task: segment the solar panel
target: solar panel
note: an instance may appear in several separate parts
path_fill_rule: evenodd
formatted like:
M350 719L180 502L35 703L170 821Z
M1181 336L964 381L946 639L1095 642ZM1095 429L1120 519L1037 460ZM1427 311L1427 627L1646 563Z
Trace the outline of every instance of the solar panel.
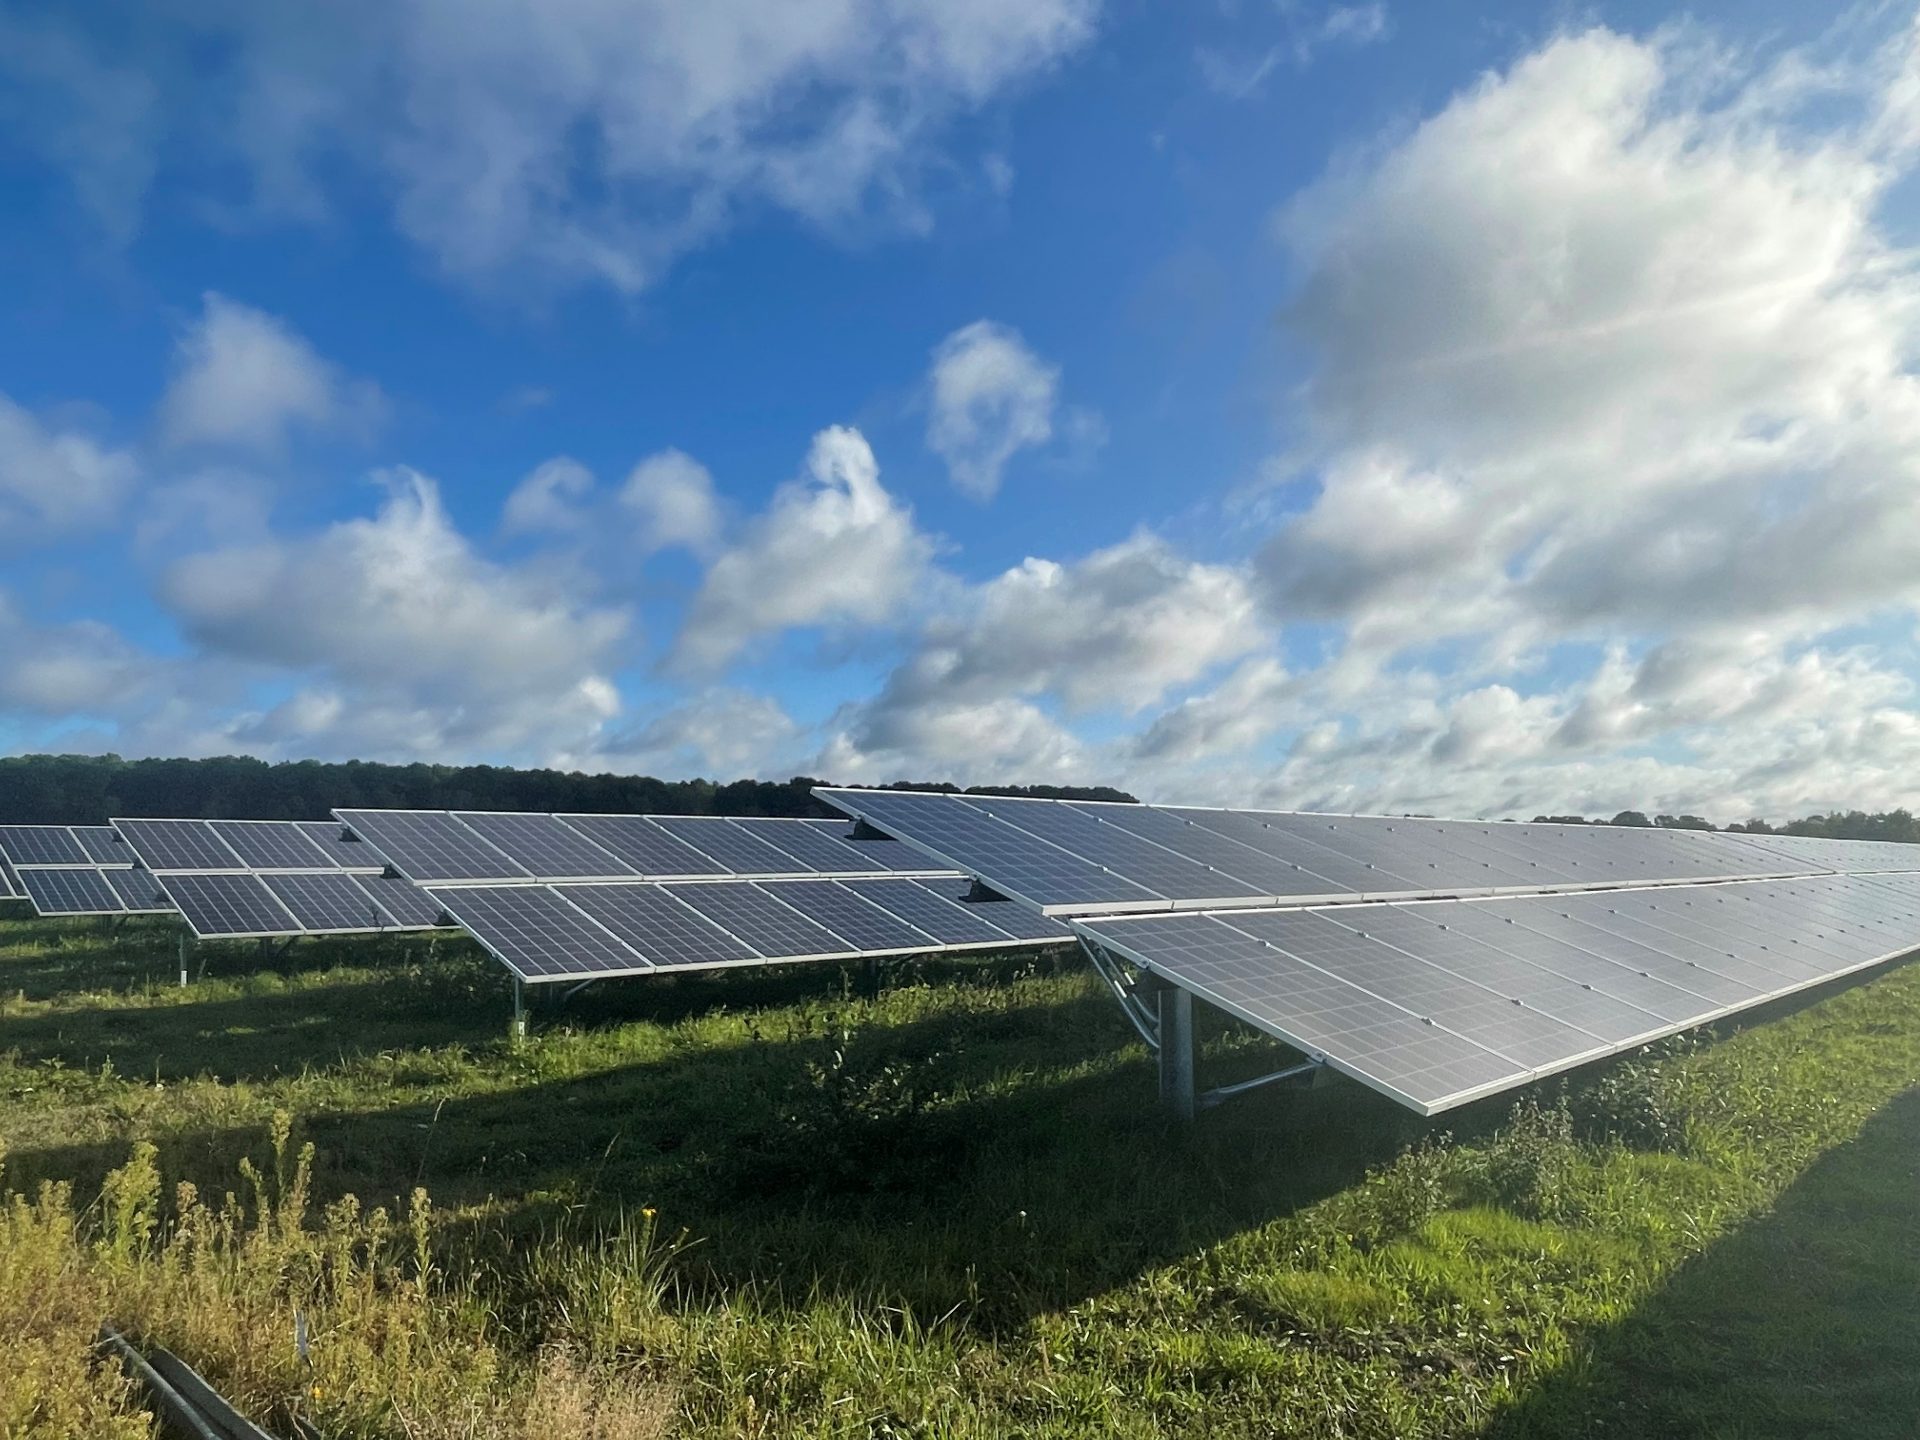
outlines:
M1410 1106L1430 1114L1858 970L1920 947L1920 882L1878 885L1842 875L1788 881L1716 881L1685 887L1282 910L1270 908L1157 917L1104 917L1079 922L1082 934ZM1503 1070L1458 1048L1457 1040L1500 1059Z
M534 875L449 813L426 811L338 810L335 815L403 875L417 883L453 881L484 881L531 880Z
M311 933L349 933L381 930L391 922L353 876L337 871L328 873L279 873L263 875L264 884L292 915L304 931Z
M493 955L521 978L529 981L645 973L653 969L646 959L549 887L524 885L443 887L427 892Z
M551 815L489 812L456 812L456 817L531 874L548 879L576 879L602 877L636 877L638 872L630 865Z
M750 962L760 959L760 952L654 884L557 886L558 893L660 968L702 968Z
M730 818L727 823L793 857L805 871L823 874L871 874L892 868L836 838L828 829L800 819L759 818Z
M158 874L170 872L240 872L250 868L220 837L207 821L168 819L116 819L115 825L146 867Z
M74 826L69 828L91 863L103 867L133 866L137 859L113 826Z
M1833 865L1920 870L1920 846L1856 846L1856 841L1757 849L1752 837L1675 829L1502 823L1062 801L820 788L818 798L1048 914L1100 914L1160 908L1288 907L1314 903L1700 883L1719 880L1828 873Z
M848 943L848 948L865 953L910 952L939 948L941 941L874 902L832 880L786 882L767 886L777 897Z
M44 866L20 869L16 875L37 913L44 916L116 914L125 913L125 906L100 869L87 867L60 868Z
M337 869L337 865L330 854L314 844L298 825L286 822L264 821L211 821L210 828L234 853L249 870L309 871Z
M172 913L173 907L156 878L147 870L126 866L102 867L99 872L129 913Z
M800 822L830 836L860 855L869 873L891 872L927 874L936 864L915 848L871 831L864 835L860 834L858 825L844 818L830 819L810 819Z
M310 843L327 855L334 868L350 871L362 870L377 872L385 868L385 863L369 846L350 834L340 822L330 820L292 822Z
M355 878L384 915L388 928L409 929L428 929L442 927L442 907L424 891L399 876L356 874Z
M744 882L685 883L666 886L668 892L769 958L825 958L860 951L859 947L789 907L755 884Z
M1006 943L1011 936L992 922L984 912L988 906L966 904L939 891L937 882L925 882L904 878L858 879L843 882L851 892L882 906L911 925L947 946L983 946ZM999 901L992 908L1022 909L1012 902ZM948 883L963 893L970 882L962 880Z
M954 904L968 917L986 922L996 930L1016 940L1040 942L1070 943L1074 937L1065 923L1038 913L1014 901L976 898L972 894L972 882L964 877L927 877L911 882L938 898Z
M726 866L670 835L647 817L632 815L564 815L557 818L627 863L638 875L674 878L732 873Z
M840 791L820 789L815 794L946 864L979 876L1003 895L1023 899L1046 912L1168 906L1169 899L951 796L914 792L880 791Z
M157 877L197 938L225 938L280 937L301 933L302 927L257 874L211 873L168 873Z
M0 825L0 853L17 868L37 865L82 866L92 863L86 851L67 827L40 825Z
M717 862L735 875L804 875L814 873L814 868L725 820L713 817L662 817L651 817L660 828Z

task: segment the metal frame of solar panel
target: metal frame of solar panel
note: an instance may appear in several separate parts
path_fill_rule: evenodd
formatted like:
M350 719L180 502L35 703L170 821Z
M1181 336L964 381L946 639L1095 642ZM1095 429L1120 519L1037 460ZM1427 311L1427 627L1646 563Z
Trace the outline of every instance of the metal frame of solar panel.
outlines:
M820 789L816 794L875 829L958 865L982 885L1069 920L1089 957L1160 1058L1163 1096L1178 1114L1267 1081L1335 1069L1429 1116L1920 951L1920 846L1669 830L1421 820ZM1307 1062L1203 1097L1193 1089L1191 1009L1198 998L1302 1050Z
M1040 921L1006 900L974 904L934 887L963 881L958 872L921 865L907 848L888 841L851 841L845 820L340 810L336 816L403 876L416 881L520 982L536 985L743 966L1072 944L1073 935L1062 923Z
M347 936L441 928L437 909L427 920L429 902L413 887L398 895L385 878L386 862L369 848L355 855L337 837L342 828L334 822L138 818L115 821L116 827L175 905L196 940L288 940L308 936Z
M111 826L0 825L0 899L25 899L42 918L118 917L173 913L173 907L158 893L148 893L130 880L139 870L136 856Z

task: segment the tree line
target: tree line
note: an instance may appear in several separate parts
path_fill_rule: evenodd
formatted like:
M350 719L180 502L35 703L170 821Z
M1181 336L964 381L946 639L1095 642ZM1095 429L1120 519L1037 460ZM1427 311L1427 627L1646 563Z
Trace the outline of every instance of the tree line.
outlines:
M836 813L811 797L813 786L829 783L804 776L782 781L666 781L655 778L502 767L302 761L270 763L249 757L129 760L111 756L35 755L0 757L0 823L103 824L115 817L325 819L334 808L460 809L552 812L824 817ZM1129 801L1135 797L1108 787L979 787L963 792ZM964 793L948 782L927 782L892 787Z
M1610 819L1590 819L1577 815L1537 815L1535 822L1683 829L1715 831L1723 829L1729 833L1776 834L1825 838L1920 843L1920 822L1905 808L1882 812L1836 811L1826 814L1816 814L1774 825L1760 817L1719 827L1699 816L1659 814L1649 818L1645 813L1633 810L1621 811Z

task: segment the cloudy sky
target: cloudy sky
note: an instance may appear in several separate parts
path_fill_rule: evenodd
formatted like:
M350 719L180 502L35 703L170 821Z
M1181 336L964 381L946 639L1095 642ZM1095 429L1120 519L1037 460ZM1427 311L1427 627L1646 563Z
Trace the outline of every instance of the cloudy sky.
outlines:
M1920 802L1920 399L1913 354L1920 331L1920 50L1912 8L1715 2L1695 6L1100 0L388 0L303 7L202 0L82 7L0 2L0 749L533 763L671 775L1114 782L1150 798L1487 815L1689 809L1723 820Z

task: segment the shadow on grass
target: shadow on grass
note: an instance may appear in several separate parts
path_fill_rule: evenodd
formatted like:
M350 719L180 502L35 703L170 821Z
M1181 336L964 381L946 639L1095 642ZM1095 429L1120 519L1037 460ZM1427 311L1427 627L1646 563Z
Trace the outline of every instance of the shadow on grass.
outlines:
M1854 1141L1823 1156L1783 1195L1775 1209L1690 1261L1628 1318L1588 1342L1568 1365L1536 1386L1484 1432L1486 1440L1572 1440L1576 1437L1735 1437L1743 1440L1847 1437L1851 1440L1906 1440L1920 1432L1920 1089L1905 1094L1874 1116Z
M1160 1120L1151 1063L1102 995L1015 1006L967 1004L962 986L951 1011L844 1030L832 1006L762 1016L768 1034L722 1047L691 1045L578 1078L542 1078L539 1037L524 1052L525 1074L495 1073L498 1090L303 1115L300 1133L317 1146L316 1201L349 1191L381 1204L424 1184L438 1207L484 1206L484 1219L445 1231L453 1252L483 1255L511 1283L517 1245L596 1215L656 1206L663 1225L700 1237L686 1272L695 1287L726 1295L752 1284L773 1303L803 1304L822 1293L908 1307L927 1320L954 1311L991 1330L1073 1303L1354 1183L1368 1167L1387 1161L1422 1123L1359 1088L1261 1094L1183 1134ZM232 1186L239 1156L260 1151L261 1131L253 1125L163 1133L162 1172L216 1194ZM127 1154L124 1143L17 1149L8 1159L12 1184L69 1177L84 1196ZM1272 1063L1241 1046L1213 1059L1223 1072Z

